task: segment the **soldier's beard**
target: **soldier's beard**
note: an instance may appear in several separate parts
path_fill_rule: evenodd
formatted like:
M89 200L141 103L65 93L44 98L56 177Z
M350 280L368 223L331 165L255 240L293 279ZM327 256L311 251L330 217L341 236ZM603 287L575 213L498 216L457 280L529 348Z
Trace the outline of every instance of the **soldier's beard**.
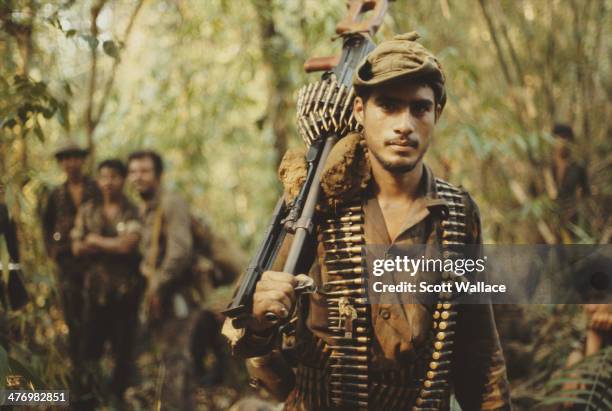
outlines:
M385 159L378 153L370 150L370 154L372 154L383 168L387 171L393 174L404 174L412 171L421 161L424 155L422 152L417 159L409 163L401 163L399 164L391 162Z
M155 197L156 191L156 190L151 188L151 189L146 190L139 193L140 197L145 201L147 201L151 200Z

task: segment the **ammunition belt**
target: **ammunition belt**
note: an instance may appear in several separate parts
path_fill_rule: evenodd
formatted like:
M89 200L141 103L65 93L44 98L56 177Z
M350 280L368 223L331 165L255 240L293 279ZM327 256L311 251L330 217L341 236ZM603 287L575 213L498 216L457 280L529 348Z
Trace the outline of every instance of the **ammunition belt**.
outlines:
M449 398L449 377L457 311L453 301L453 292L440 292L433 314L433 340L429 365L424 377L420 391L411 411L438 411L448 406ZM462 248L466 241L466 217L462 191L440 179L436 179L436 187L438 196L447 201L449 206L448 212L441 223L442 232L441 239L442 257L446 259L458 258L462 256ZM451 284L462 279L453 272L443 272L441 282Z
M367 410L369 398L369 363L371 330L370 307L367 303L367 286L364 274L364 248L365 243L363 227L364 218L361 202L347 205L337 210L331 218L324 219L320 227L325 251L323 265L327 268L328 281L322 285L321 290L326 296L328 307L328 328L333 334L333 345L329 346L330 354L327 366L329 376L327 397L331 406L341 409L345 407L352 409Z
M299 90L297 100L297 128L308 147L318 140L322 133L333 134L342 137L352 131L358 131L361 127L355 118L352 110L355 92L353 87L348 88L337 80L334 74L317 82L306 85Z
M297 386L302 396L308 396L307 403L320 405L323 400L334 409L369 410L371 403L378 409L403 409L408 404L414 404L412 411L436 411L448 407L450 362L454 340L456 311L452 293L440 293L433 313L432 346L429 352L430 360L422 376L423 367L412 366L409 372L392 371L378 375L370 372L371 315L367 297L367 282L365 274L363 216L361 203L344 206L320 225L325 252L322 264L327 268L328 280L320 289L326 296L329 314L328 329L335 334L333 344L325 347L330 353L326 369L310 368L300 363L297 375ZM449 209L441 223L441 240L443 258L459 258L466 240L466 217L462 190L436 178L436 186L439 197L447 201ZM444 272L442 276L442 282L451 284L461 278L450 272ZM414 384L420 380L420 387Z
M347 402L341 405L331 406L327 401L331 393L339 387L345 390L360 390L363 394L361 400L371 403L371 409L384 410L406 410L407 404L414 404L416 398L419 393L418 378L422 368L415 366L381 372L371 372L367 381L351 381L340 384L334 381L326 368L317 368L299 364L296 373L296 385L299 395L295 402L307 404L306 409L319 410L332 410L336 411L345 410L352 410L359 408Z

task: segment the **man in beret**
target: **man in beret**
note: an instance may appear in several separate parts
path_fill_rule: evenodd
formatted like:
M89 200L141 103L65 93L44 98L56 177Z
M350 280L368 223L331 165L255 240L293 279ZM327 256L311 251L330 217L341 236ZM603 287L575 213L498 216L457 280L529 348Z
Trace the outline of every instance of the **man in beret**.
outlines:
M71 247L70 233L74 226L75 218L81 205L88 201L99 198L100 194L95 181L83 173L83 169L88 151L80 146L74 140L68 139L60 144L54 155L59 165L64 171L66 179L63 184L52 189L42 207L42 226L45 245L49 256L57 263L58 271L58 289L60 293L65 322L68 328L68 347L73 369L71 400L75 402L78 396L82 394L80 378L82 374L79 369L83 363L82 353L83 329L82 319L83 307L83 275L86 262L86 258L74 256Z
M347 135L338 141L327 159L321 182L322 196L318 209L316 257L311 265L302 268L314 281L319 291L296 299L295 287L303 277L277 271L265 271L254 293L252 318L244 329L236 329L226 322L225 331L236 354L249 358L247 365L255 382L267 388L285 401L285 410L449 410L452 392L463 410L510 410L509 394L504 361L490 304L453 306L442 294L438 303L425 303L395 293L388 302L364 299L362 286L374 279L363 269L365 245L382 245L389 253L395 246L453 244L482 244L479 210L467 192L435 177L423 161L446 102L445 77L437 59L417 41L418 35L413 32L398 36L377 46L359 66L353 81L356 94L352 113L363 128L361 132ZM268 320L273 312L283 325L294 310L297 300L295 341L282 336L283 344L297 347L292 359L297 365L292 369L279 352L279 323ZM284 160L280 172L281 178L298 167ZM285 244L273 269L280 269L285 249ZM295 192L292 181L284 181L286 193Z

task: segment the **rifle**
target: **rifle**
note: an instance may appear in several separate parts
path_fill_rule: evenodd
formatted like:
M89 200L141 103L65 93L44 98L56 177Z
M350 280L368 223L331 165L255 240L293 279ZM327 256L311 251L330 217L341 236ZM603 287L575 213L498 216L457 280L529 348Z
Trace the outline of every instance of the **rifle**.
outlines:
M319 196L321 175L329 152L335 143L350 132L358 130L359 126L352 113L354 94L352 83L353 74L358 65L375 46L372 39L382 22L388 6L388 0L349 0L347 16L336 25L337 38L342 38L342 52L340 56L320 57L311 58L303 65L306 72L324 71L320 81L306 85L298 92L297 105L297 128L308 148L306 156L307 168L306 178L296 198L288 204L283 196L278 200L264 237L248 266L241 282L224 314L231 319L234 327L243 328L252 311L252 303L256 285L264 271L271 267L287 234L294 235L283 271L294 274L305 255L305 245L313 234L313 217ZM314 292L314 284L305 284L297 287L296 292ZM274 322L279 320L273 313L268 313L265 318ZM373 12L369 18L361 19L369 11Z

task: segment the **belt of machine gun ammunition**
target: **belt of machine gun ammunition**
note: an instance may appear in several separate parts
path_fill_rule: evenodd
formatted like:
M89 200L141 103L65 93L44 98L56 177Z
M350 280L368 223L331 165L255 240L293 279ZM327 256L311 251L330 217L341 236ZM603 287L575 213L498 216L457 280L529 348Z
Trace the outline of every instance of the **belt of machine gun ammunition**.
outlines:
M457 311L453 301L453 293L440 292L433 316L433 345L431 351L430 361L425 374L422 386L412 411L439 411L449 399L449 389L450 359L452 355ZM436 185L438 196L447 201L449 206L449 213L442 222L442 257L447 258L456 258L461 256L459 250L466 242L466 220L465 207L461 190L441 180L436 179ZM442 283L452 283L460 278L450 271L442 274Z
M336 333L335 344L328 347L331 351L329 364L330 384L328 389L329 401L332 406L368 410L369 371L371 331L370 307L367 303L367 282L365 277L363 212L361 204L353 204L338 210L335 217L324 221L321 226L325 250L324 263L328 270L328 280L321 289L326 293L329 312L329 330ZM433 315L433 342L430 354L430 360L423 379L422 385L412 411L438 411L448 400L450 361L454 339L456 310L452 302L453 293L440 293ZM465 207L461 190L441 180L436 180L438 196L448 201L449 212L442 222L442 250L444 258L456 258L461 256L459 249L466 242L466 222ZM451 284L459 278L450 271L442 274L442 282Z
M355 93L352 87L348 88L337 80L334 74L327 78L304 86L298 92L296 112L297 116L297 129L308 147L316 141L323 135L335 134L339 137L343 136L352 131L358 131L361 127L355 118L352 109Z
M321 289L326 294L329 314L328 322L329 330L335 333L334 344L329 347L331 351L328 364L330 378L328 392L330 404L335 407L349 407L353 409L368 410L370 323L370 308L367 302L367 285L363 274L364 268L363 248L365 244L363 228L363 213L361 202L338 209L334 218L325 220L321 226L325 251L324 263L328 270L328 280Z

